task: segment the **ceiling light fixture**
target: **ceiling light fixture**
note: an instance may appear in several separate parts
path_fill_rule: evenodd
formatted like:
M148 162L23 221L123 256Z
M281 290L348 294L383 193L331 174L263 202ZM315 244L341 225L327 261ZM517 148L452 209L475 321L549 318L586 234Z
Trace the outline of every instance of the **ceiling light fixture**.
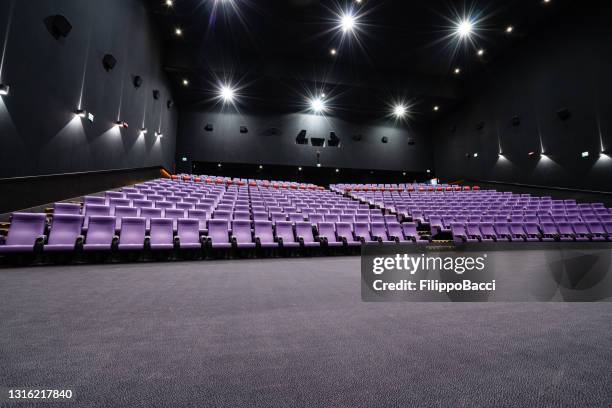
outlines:
M464 19L459 22L458 23L456 27L456 33L461 39L470 38L474 30L474 26L473 22L468 19Z
M406 115L408 110L406 106L402 104L401 104L394 106L393 112L394 116L399 119L404 118Z
M9 85L5 84L0 84L0 95L9 95L10 88Z

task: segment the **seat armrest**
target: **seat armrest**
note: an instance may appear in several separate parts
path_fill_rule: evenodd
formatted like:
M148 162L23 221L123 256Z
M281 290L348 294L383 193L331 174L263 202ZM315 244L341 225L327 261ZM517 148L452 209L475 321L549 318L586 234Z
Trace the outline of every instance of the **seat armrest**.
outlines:
M282 247L283 243L283 238L281 237L275 237L275 241L279 243Z
M300 245L301 246L303 247L305 242L303 237L297 237L298 241L299 241Z

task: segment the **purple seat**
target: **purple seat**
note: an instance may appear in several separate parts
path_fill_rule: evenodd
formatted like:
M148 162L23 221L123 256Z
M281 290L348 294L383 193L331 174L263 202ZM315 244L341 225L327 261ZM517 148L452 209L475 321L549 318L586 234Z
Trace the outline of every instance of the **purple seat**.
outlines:
M85 196L83 200L83 207L85 207L88 205L106 205L106 199L105 197L93 196Z
M127 193L125 197L130 200L136 201L137 200L143 200L145 199L145 195L140 193Z
M557 226L559 231L559 239L562 241L574 241L575 237L575 234L571 224L567 222L557 222Z
M509 226L507 222L497 222L494 224L494 228L496 235L498 241L510 241L512 236Z
M356 222L354 225L354 233L357 239L358 239L363 243L370 242L374 242L370 232L370 227L369 223L360 222Z
M159 207L157 202L150 201L145 199L134 199L132 202L132 206L138 208L153 208L155 203L155 208L162 208L164 207ZM158 203L163 203L161 202L160 202Z
M166 209L164 212L164 218L168 218L173 220L173 228L175 232L177 229L177 220L181 218L185 218L185 215L186 211L181 209Z
M68 203L56 202L58 203L54 203L54 208L53 213L54 215L61 214L65 214L80 215L81 211L81 205L77 203Z
M152 218L150 221L150 230L149 234L150 246L151 250L170 250L174 248L173 224L173 220L168 218Z
M316 247L321 245L321 243L315 240L313 235L312 224L309 222L297 222L295 225L296 231L296 235L299 242L302 247Z
M85 215L83 229L86 230L88 229L89 221L90 216L106 216L110 215L110 207L106 205L88 204L85 206L85 210L84 217Z
M123 192L111 191L107 191L106 190L105 195L106 200L109 200L113 198L125 198L125 194Z
M525 222L523 226L526 234L526 239L528 242L547 241L553 241L554 239L543 237L541 232L537 223L526 223Z
M488 222L483 222L485 223L480 223L479 227L481 234L481 240L484 241L496 241L497 239L497 235L493 224Z
M197 219L199 223L199 229L200 233L204 232L206 230L206 226L208 217L206 212L202 210L189 210L188 213L188 218L195 219Z
M408 241L404 235L403 232L401 225L396 221L394 222L389 221L388 223L387 221L387 227L388 235L390 239L400 243L408 242Z
M598 221L592 221L586 223L589 230L591 234L591 240L596 241L605 241L608 237L603 225Z
M122 218L127 217L138 217L138 208L121 206L115 207L115 208L114 214L116 219L116 224L115 228L118 232L121 228Z
M222 219L213 219L208 221L208 241L210 246L215 249L227 249L231 248L232 244L230 243L228 223L228 220Z
M301 222L304 221L304 214L300 213L290 213L289 216L289 221L293 222L293 223L297 222Z
M271 221L274 223L282 221L286 221L287 217L286 219L287 215L285 213L281 212L271 212L270 215Z
M340 222L352 224L355 222L355 215L353 214L342 214L340 217Z
M84 251L111 251L113 242L115 238L115 232L116 220L114 216L91 216L89 219L89 226L83 247Z
M250 213L247 211L238 211L234 212L234 220L250 221Z
M387 225L392 224L397 224L398 222L398 218L396 215L390 214L392 215L386 215L384 216L385 222Z
M417 228L417 224L414 222L404 222L406 223L402 223L402 228L404 236L408 239L410 239L416 242L420 240L420 236L418 233Z
M177 241L180 249L201 249L203 241L200 235L200 220L193 218L182 218L177 220Z
M144 248L146 229L146 219L141 217L123 217L121 224L121 228L118 249L120 251L139 250L143 250Z
M269 219L268 213L266 212L254 212L253 215L253 220L256 221L268 221Z
M312 226L317 225L319 224L317 223L324 222L324 218L323 214L311 214L308 216L308 220Z
M509 226L509 230L511 235L511 239L514 241L527 241L527 235L524 228L522 223L518 222L512 222Z
M168 209L172 209L175 207L175 203L166 201L157 201L159 202L155 202L155 208L156 208L164 210ZM143 208L148 208L146 207L140 207Z
M455 241L466 242L468 242L468 236L467 234L465 225L463 223L453 222L455 223L451 223L451 232Z
M44 245L43 250L47 252L65 252L74 250L78 239L81 238L81 233L83 220L83 216L70 214L56 214L53 218L48 241L46 245Z
M255 238L256 244L262 248L275 248L279 246L279 243L275 240L271 221L255 221L254 226Z
M543 241L545 237L548 240L558 240L559 238L559 232L557 226L552 222L545 222L540 224L543 236Z
M109 201L109 205L111 208L111 212L113 212L114 211L116 207L130 207L131 203L130 200L121 198L111 198Z
M608 241L612 241L612 221L608 221L603 223L604 229L607 235L607 239Z
M148 232L150 229L150 220L154 218L162 218L162 209L156 208L144 208L140 209L140 217L145 218L146 220L146 228Z
M574 234L576 241L590 241L590 238L591 234L586 224L587 223L581 222L583 221L578 221L576 222L571 223Z
M318 224L318 230L319 236L323 244L329 247L338 247L343 246L343 243L336 235L335 225L334 222L322 222Z
M378 214L374 214L370 216L370 223L384 223L385 221L384 217L382 215Z
M340 221L340 216L336 214L327 214L325 215L324 216L325 222L335 223Z
M250 220L234 220L232 224L232 235L231 240L234 245L238 248L255 248L256 245L253 239L251 231L251 224Z
M370 225L371 234L374 239L378 240L379 243L384 244L389 244L396 243L396 241L390 239L388 235L388 231L387 230L386 225L383 220L383 222L372 222Z
M343 241L345 245L350 246L360 246L361 242L355 239L352 229L352 224L345 222L337 222L336 225L336 233L339 238Z
M232 214L230 211L216 210L213 214L213 219L222 220L226 220L228 223L229 226L229 222L232 218Z
M370 221L370 219L369 214L357 214L355 217L355 222L358 223L369 223Z
M195 205L192 203L184 202L180 202L182 203L176 203L176 204L175 208L178 209L187 211L191 210L195 208Z

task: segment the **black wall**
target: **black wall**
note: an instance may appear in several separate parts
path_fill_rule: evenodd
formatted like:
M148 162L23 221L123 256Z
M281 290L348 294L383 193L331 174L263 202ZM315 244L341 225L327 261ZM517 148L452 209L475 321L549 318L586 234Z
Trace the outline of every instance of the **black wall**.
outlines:
M10 95L0 97L0 178L95 170L143 167L161 165L171 169L175 157L176 112L166 108L166 100L171 99L169 85L162 70L159 43L146 6L142 0L27 0L2 0L0 6L0 46L6 41L6 51L0 80L10 85ZM44 21L49 15L65 15L73 26L67 38L56 40L48 31ZM74 112L79 104L83 84L82 107L96 115L93 123L75 116ZM113 71L105 72L101 60L106 53L113 54L118 61ZM132 84L133 75L140 75L145 81L137 90ZM121 119L129 123L129 129L114 128L120 112ZM160 89L161 99L153 100L152 89ZM153 132L161 127L164 137L156 140ZM139 130L144 122L149 134L140 137Z
M555 23L529 35L493 66L485 69L468 83L465 90L467 99L461 108L434 127L435 162L437 176L447 180L461 178L612 191L612 159L599 155L602 143L605 148L612 148L612 51L612 13L609 6L594 6L599 2L577 3ZM570 108L571 117L564 122L555 113L564 107ZM529 151L540 152L542 146L547 157L528 156ZM520 126L514 127L510 121L515 114L521 117ZM590 151L590 158L581 158L582 151ZM485 123L481 131L475 127L481 120ZM476 152L480 154L478 158L464 156ZM498 157L500 150L505 157Z
M355 121L300 113L271 115L267 114L247 114L189 111L181 111L179 122L179 133L177 145L177 158L188 157L187 163L177 159L177 169L190 172L192 162L248 163L299 166L314 166L318 163L316 153L320 151L320 162L323 167L332 168L376 169L415 172L424 172L434 166L428 130L387 121ZM302 129L307 131L306 138L328 138L331 130L342 140L340 148L296 144L296 137ZM208 133L204 128L207 123L214 124L214 130ZM240 134L240 125L248 126L248 133ZM355 141L351 138L357 134L363 135L362 141ZM388 137L388 144L381 143L382 136ZM408 139L414 139L415 145L408 145ZM269 132L271 128L279 129L277 133Z

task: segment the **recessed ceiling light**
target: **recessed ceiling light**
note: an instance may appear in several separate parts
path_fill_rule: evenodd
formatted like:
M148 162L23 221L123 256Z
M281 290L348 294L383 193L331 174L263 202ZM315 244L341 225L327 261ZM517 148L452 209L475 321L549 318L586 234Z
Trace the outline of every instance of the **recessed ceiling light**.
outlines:
M310 100L310 107L313 112L317 114L324 112L326 110L326 106L324 100L321 98L315 98Z
M10 88L9 85L5 84L0 84L0 95L9 95Z
M461 73L461 69L458 67L456 68L455 68L453 72L455 73L453 74L459 75Z
M338 173L341 171L339 169L335 169L335 172Z
M551 2L551 0L543 0L543 3L547 4Z
M188 86L189 84L189 80L187 79L183 79L182 81L182 85L184 86Z
M175 32L176 37L177 36L182 36L183 32L181 28L180 27L176 27L174 32Z
M358 4L361 4L362 2L362 0L356 0L354 1Z
M302 171L302 167L298 167L298 171Z
M346 13L341 16L341 18L340 25L343 32L345 33L349 33L353 31L355 27L356 23L355 17L350 13Z
M235 90L230 86L232 85L222 85L219 91L219 96L225 104L226 103L231 103L234 101L235 97Z
M333 57L334 56L337 54L337 50L335 48L331 48L333 49L330 49L330 53Z
M479 56L483 56L485 52L485 50L484 49L480 49L477 51L477 55Z
M166 6L171 7L175 4L174 3L173 0L166 0L165 3Z
M473 32L474 26L474 25L471 21L466 19L467 20L462 20L458 23L456 27L456 31L457 35L461 38L469 38Z
M440 109L438 105L435 105L433 108L434 111L439 111L439 109Z
M507 26L505 30L508 34L513 32L514 31L514 27L512 25L508 25L510 26Z
M399 104L394 107L393 113L396 117L401 119L402 118L407 114L407 109L405 105Z

